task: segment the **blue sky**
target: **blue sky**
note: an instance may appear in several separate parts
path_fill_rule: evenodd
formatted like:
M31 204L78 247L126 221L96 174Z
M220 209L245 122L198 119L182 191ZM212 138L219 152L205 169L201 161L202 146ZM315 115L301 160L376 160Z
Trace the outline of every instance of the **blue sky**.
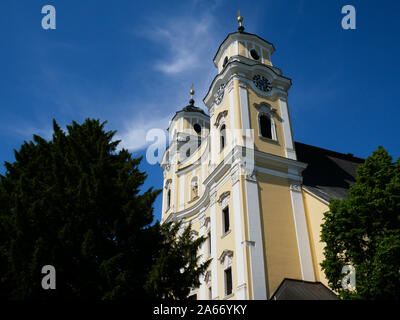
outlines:
M277 51L272 55L272 63L283 70L284 75L292 79L293 85L289 93L289 103L295 140L317 146L366 158L379 145L383 145L395 159L400 156L399 124L400 112L399 94L400 64L399 23L400 2L384 0L376 1L292 0L244 1L228 0L206 1L172 1L84 0L0 0L0 32L2 43L0 54L0 173L4 173L3 161L13 161L13 149L17 148L35 133L47 138L51 137L51 124L54 117L62 127L74 120L80 122L89 117L108 121L106 129L117 130L123 146L130 149L136 157L145 153L145 133L152 128L166 128L174 112L187 104L190 85L194 82L196 106L203 107L202 100L216 72L212 59L218 47L227 34L236 30L237 9L241 10L247 32L254 33L274 44ZM343 30L341 26L341 7L351 3L356 9L356 30ZM162 188L162 172L158 166L143 162L142 167L149 175L145 187ZM56 30L45 30L41 28L42 6L52 4L56 9ZM155 203L155 217L160 218L161 206L161 196Z

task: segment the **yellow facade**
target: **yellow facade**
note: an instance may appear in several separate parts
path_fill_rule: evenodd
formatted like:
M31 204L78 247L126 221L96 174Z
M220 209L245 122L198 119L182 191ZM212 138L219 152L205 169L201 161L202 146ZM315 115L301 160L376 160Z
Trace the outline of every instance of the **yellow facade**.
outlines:
M323 255L324 243L319 241L321 232L321 225L323 222L323 213L329 211L329 207L327 203L309 192L303 190L303 196L308 226L309 226L309 234L311 241L311 249L313 257L314 268L315 272L316 280L328 286L328 282L323 271L320 267L320 263L322 263L324 257Z
M208 238L198 254L204 259L212 258L208 273L201 279L201 286L192 292L199 299L269 299L285 278L327 283L319 265L322 260L323 245L319 242L322 213L328 210L327 204L302 189L302 172L308 164L297 161L294 146L287 99L287 93L291 85L291 80L281 75L280 70L272 66L270 58L275 49L269 42L249 33L238 32L228 35L219 48L213 61L218 71L203 101L208 110L209 114L194 106L194 100L175 115L169 126L170 144L163 159L164 180L162 222L182 220L184 226L190 223L198 235ZM194 131L196 122L201 128L201 134Z

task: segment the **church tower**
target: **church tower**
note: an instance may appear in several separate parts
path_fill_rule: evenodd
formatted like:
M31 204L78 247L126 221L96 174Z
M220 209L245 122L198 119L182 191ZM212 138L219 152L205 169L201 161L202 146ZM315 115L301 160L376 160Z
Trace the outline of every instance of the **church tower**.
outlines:
M302 173L307 164L297 161L289 113L288 94L292 81L283 75L281 70L272 64L271 57L275 49L272 44L256 35L244 31L243 20L239 13L239 27L237 32L230 33L220 45L213 60L217 72L203 101L209 112L209 116L194 104L192 88L190 104L176 113L169 126L170 144L164 155L161 165L164 171L162 222L183 220L186 226L189 222L198 235L208 237L199 254L202 260L212 258L209 269L201 282L201 286L191 293L199 299L269 299L285 278L315 282L315 274L301 186L302 182Z

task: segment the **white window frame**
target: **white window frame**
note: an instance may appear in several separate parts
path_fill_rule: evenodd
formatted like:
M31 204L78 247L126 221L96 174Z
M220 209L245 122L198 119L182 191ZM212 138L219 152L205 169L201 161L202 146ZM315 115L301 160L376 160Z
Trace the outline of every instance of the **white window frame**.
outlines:
M219 152L223 152L227 145L227 137L226 130L227 130L225 122L225 121L220 124L218 132L219 136ZM224 133L224 145L222 148L222 142L221 144L222 138L222 127L225 126Z
M258 113L258 129L259 137L262 139L277 141L276 124L274 119L273 118L271 111L266 108L267 107L261 107ZM263 136L262 133L261 129L261 125L260 120L261 120L261 116L265 116L269 117L271 124L271 139Z
M229 250L224 250L219 259L222 265L223 275L224 286L224 290L223 295L224 293L224 299L228 299L234 295L234 288L233 269L232 265L233 255L233 251ZM231 278L232 284L231 282L232 292L229 294L227 294L227 287L226 270L230 268L231 270Z
M223 237L230 233L232 229L231 209L230 204L230 192L228 191L221 194L218 200L219 205L220 203L221 221L221 237ZM227 207L228 209L229 230L225 231L225 222L224 211Z
M165 209L166 207L165 212L167 212L172 206L172 193L171 189L172 181L173 180L169 179L166 181L165 188L166 192L165 194L166 196ZM168 193L170 193L169 202L168 204Z
M231 231L231 224L230 213L230 209L229 204L221 208L221 212L222 226L222 231L221 229L222 237L223 237L230 233ZM225 230L225 209L229 210L228 211L228 218L229 226L228 230Z

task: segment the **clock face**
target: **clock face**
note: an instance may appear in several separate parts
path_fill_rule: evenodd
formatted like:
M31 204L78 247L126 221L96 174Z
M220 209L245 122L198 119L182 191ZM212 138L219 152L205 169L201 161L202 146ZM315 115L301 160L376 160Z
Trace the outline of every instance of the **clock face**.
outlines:
M220 104L223 98L224 94L224 89L225 85L223 84L221 84L216 94L215 95L215 102L216 104Z
M259 75L255 75L253 78L253 82L256 86L258 88L263 91L267 92L271 91L272 87L270 81L263 76Z

